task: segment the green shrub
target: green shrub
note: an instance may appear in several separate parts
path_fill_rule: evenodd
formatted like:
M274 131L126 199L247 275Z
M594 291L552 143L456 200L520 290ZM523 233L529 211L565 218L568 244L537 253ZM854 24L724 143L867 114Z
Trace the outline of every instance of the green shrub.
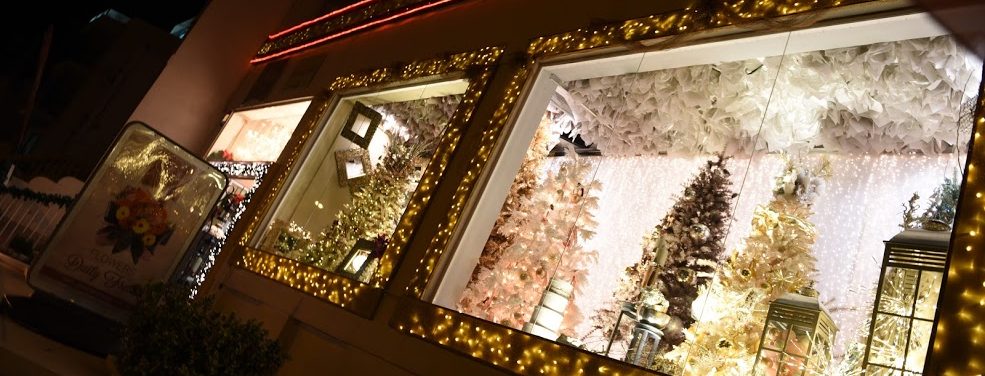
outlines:
M116 356L116 365L122 376L138 375L145 376L167 375L172 376L255 375L272 375L286 359L286 354L277 342L267 338L265 330L255 321L244 322L231 314L223 314L214 310L212 298L189 300L189 290L175 285L154 284L139 288L140 300L122 334L120 349Z

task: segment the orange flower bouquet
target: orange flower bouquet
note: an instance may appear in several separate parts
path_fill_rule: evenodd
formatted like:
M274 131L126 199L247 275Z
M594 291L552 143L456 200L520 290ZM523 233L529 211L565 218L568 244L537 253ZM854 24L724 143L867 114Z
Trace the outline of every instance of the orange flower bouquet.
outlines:
M129 250L135 265L145 253L152 255L156 247L167 243L174 230L173 226L168 220L168 214L161 200L157 200L142 188L128 187L118 193L110 203L104 219L107 224L97 232L105 243L113 245L112 251L114 254L122 251Z

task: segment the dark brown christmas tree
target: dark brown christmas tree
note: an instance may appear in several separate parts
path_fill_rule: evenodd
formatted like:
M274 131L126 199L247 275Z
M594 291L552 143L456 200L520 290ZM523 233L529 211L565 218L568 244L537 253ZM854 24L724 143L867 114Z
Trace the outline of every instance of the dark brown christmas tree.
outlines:
M714 278L716 268L725 249L723 240L726 234L734 193L731 189L730 173L725 166L728 157L719 155L707 163L693 179L657 229L662 237L667 248L667 259L657 276L660 290L670 303L668 314L681 324L669 326L660 344L666 349L684 341L683 329L689 327L694 321L691 308L693 301L697 298L699 288Z

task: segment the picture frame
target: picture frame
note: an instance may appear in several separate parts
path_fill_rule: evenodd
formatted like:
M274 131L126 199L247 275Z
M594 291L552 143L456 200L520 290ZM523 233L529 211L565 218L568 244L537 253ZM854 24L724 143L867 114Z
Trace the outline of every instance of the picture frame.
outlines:
M370 263L373 251L376 246L376 242L366 239L358 239L342 262L335 271L339 274L351 279L358 280L360 275L364 272L366 268Z
M359 102L355 102L353 107L342 129L341 136L364 149L368 148L377 128L382 121L382 114L366 106Z
M366 149L348 149L336 151L335 156L337 168L338 181L340 186L345 187L356 188L366 184L373 169L368 152Z

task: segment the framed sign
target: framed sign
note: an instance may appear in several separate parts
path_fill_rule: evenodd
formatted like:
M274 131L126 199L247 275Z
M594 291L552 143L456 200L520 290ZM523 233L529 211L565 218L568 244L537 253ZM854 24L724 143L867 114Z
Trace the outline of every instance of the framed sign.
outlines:
M43 252L29 270L28 283L34 288L73 302L94 312L115 320L124 320L136 298L133 287L148 283L168 280L229 182L226 175L141 122L128 124L85 185L77 200L59 225Z

